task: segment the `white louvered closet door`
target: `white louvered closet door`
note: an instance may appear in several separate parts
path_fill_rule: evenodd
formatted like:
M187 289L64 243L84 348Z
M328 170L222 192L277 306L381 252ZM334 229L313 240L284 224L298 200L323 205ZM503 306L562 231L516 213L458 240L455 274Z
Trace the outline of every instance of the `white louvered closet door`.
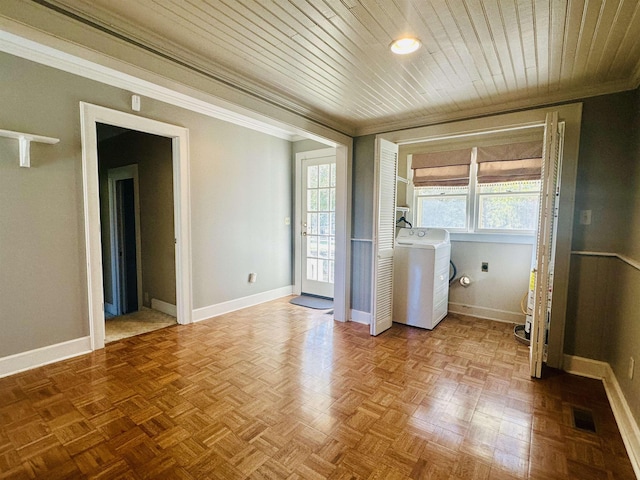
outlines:
M542 180L536 254L536 279L535 284L533 318L531 330L530 365L530 376L537 378L541 377L547 334L547 324L551 314L551 305L557 222L557 199L559 198L561 158L561 136L557 112L550 112L546 117L541 178Z
M393 259L395 235L396 184L398 145L379 138L376 141L375 168L375 194L373 249L373 268L374 276L373 281L371 334L375 336L390 328L392 324L393 283Z

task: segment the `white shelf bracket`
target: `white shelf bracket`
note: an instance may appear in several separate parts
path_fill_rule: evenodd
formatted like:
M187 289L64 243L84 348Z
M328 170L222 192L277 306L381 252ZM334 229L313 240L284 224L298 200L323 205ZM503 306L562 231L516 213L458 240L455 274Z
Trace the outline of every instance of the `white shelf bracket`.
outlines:
M19 166L28 168L31 166L30 157L30 148L31 142L36 142L48 144L57 144L60 139L55 138L5 130L0 130L0 137L13 138L17 139L19 143Z
M18 137L19 145L19 161L20 167L30 168L30 145L31 141L24 136Z

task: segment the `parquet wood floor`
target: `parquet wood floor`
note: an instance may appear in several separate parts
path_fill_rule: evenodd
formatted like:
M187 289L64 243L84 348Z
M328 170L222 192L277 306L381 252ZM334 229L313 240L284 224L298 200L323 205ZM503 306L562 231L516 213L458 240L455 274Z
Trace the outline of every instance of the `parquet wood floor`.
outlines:
M528 350L513 339L510 325L450 314L433 332L397 325L378 337L370 337L366 325L337 323L324 313L288 304L287 298L187 326L171 327L109 344L104 350L0 379L0 478L197 479L441 479L453 480L564 479L633 479L633 472L601 383L553 371L542 381L532 381L528 376ZM598 434L579 431L572 427L571 405L593 412Z

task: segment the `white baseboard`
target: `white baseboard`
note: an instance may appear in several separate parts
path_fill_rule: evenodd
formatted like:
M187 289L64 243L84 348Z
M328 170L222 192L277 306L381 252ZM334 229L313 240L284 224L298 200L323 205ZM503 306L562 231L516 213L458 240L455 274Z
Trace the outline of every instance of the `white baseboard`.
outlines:
M448 311L454 313L468 315L480 318L508 323L525 324L525 315L520 312L514 312L484 307L461 304L460 303L448 302Z
M634 471L637 478L640 479L640 429L633 415L626 399L620 387L616 377L610 365L607 362L603 381L608 398Z
M292 285L284 287L229 301L193 310L192 315L192 321L195 322L201 321L227 313L259 304L287 296L292 295L293 287Z
M153 298L151 300L151 308L158 311L177 318L177 310L176 305Z
M563 369L565 372L585 377L602 380L605 376L606 370L608 366L606 362L565 354L563 357Z
M371 325L371 313L352 309L350 312L350 321L367 325Z
M0 358L0 378L45 365L63 360L80 355L91 352L91 338L88 336L24 352Z
M636 476L640 480L640 428L632 413L615 375L609 363L570 355L563 355L563 369L569 373L602 380L607 396Z

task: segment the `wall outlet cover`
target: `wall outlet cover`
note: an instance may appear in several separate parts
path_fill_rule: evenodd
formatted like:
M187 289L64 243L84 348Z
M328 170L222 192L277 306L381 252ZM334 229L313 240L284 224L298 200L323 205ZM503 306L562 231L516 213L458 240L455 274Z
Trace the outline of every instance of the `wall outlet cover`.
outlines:
M591 217L592 211L590 210L581 210L580 213L580 224L583 225L590 225L591 223Z

